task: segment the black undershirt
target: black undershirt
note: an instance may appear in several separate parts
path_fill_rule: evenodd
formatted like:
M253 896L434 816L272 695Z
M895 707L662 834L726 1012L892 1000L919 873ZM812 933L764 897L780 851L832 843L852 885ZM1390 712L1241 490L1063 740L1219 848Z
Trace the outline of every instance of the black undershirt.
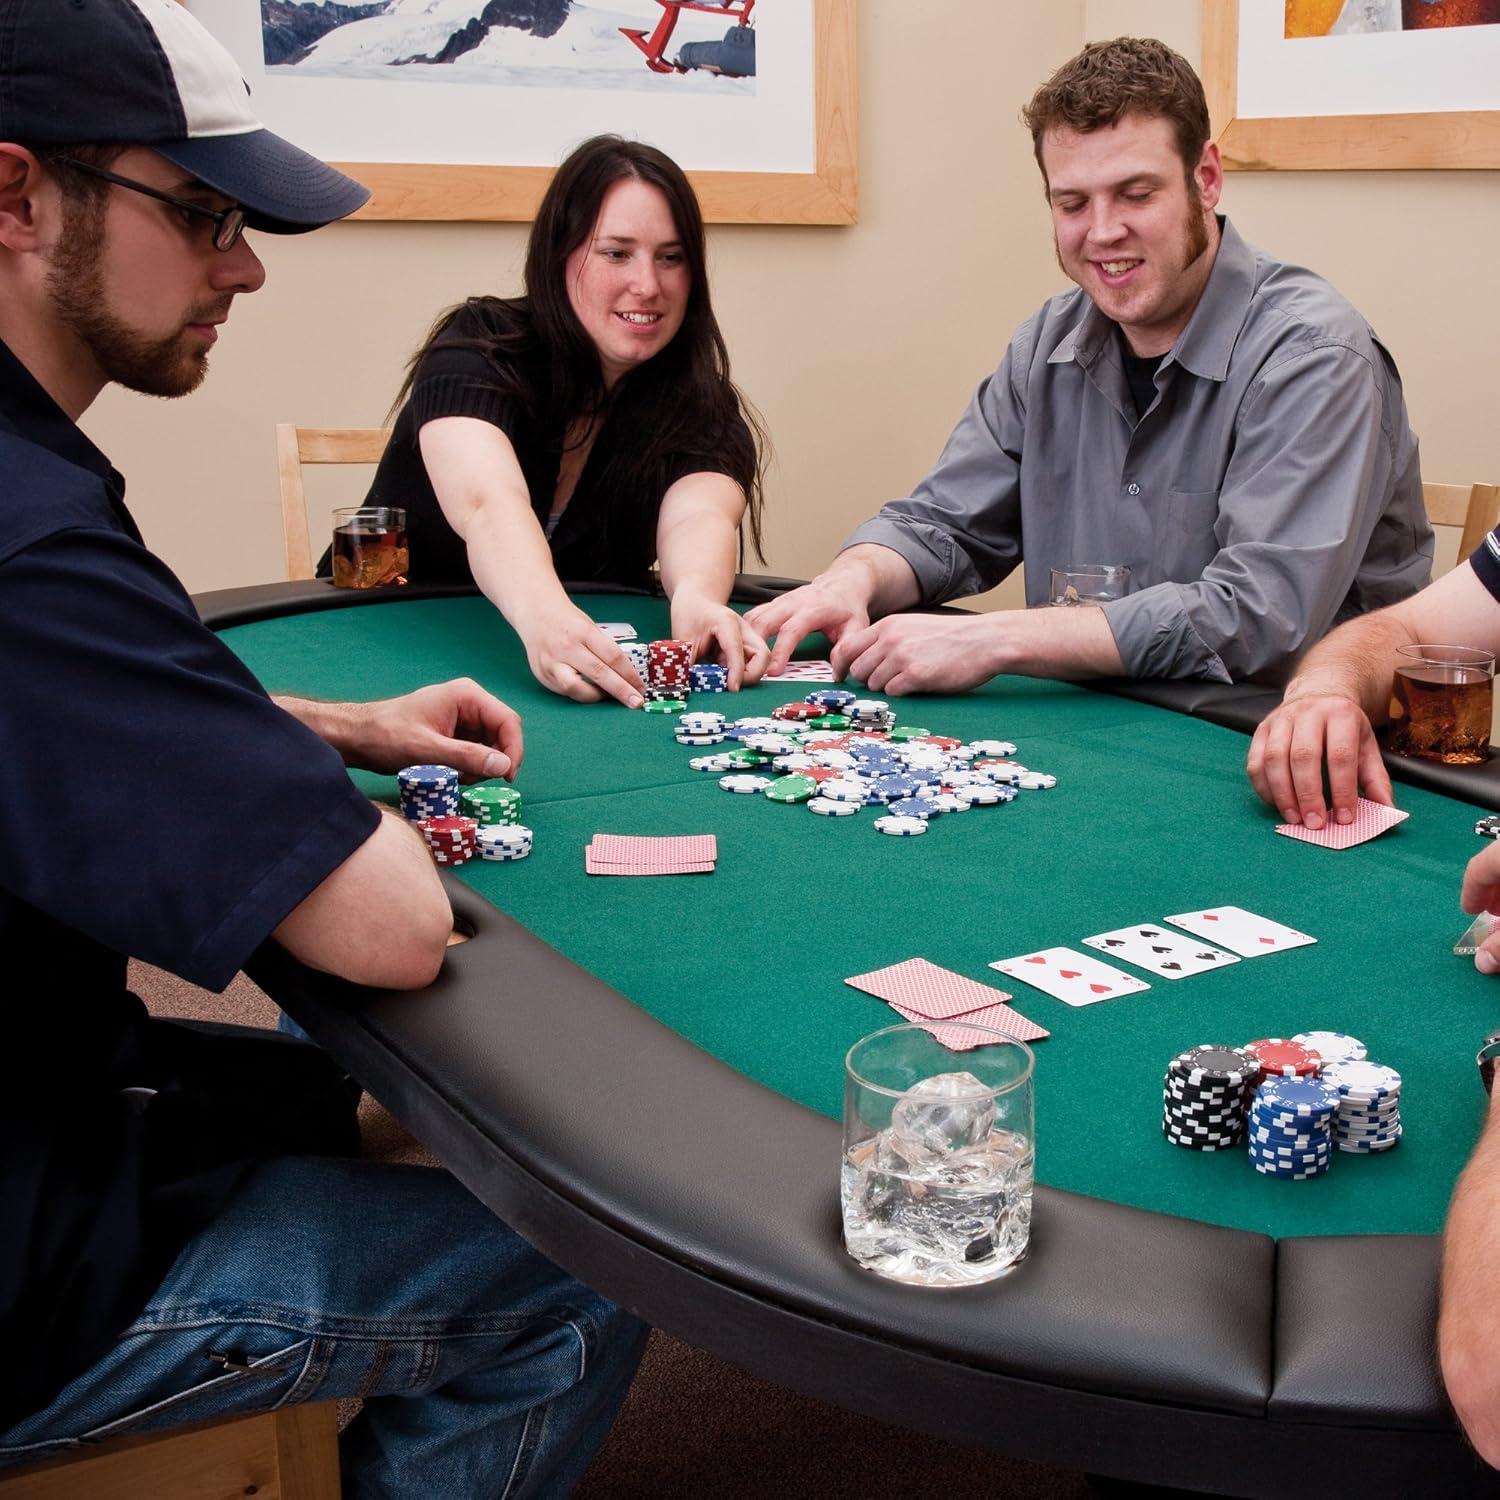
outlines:
M1132 353L1122 332L1119 339L1123 367L1138 419L1144 416L1156 397L1155 375L1166 355L1140 357Z

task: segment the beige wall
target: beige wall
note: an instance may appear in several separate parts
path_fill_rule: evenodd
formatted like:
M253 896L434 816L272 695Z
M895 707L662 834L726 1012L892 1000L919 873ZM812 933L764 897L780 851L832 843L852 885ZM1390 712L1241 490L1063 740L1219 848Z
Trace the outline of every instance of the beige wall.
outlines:
M978 379L993 368L1014 325L1060 285L1029 143L1015 116L1034 85L1089 37L1154 32L1197 58L1197 0L944 0L940 8L864 0L859 23L861 222L852 229L728 226L710 232L715 296L740 383L764 413L776 444L767 518L767 569L802 576L817 568L855 523L921 476ZM130 479L130 502L150 542L196 591L282 576L271 430L276 421L363 426L382 419L408 355L439 308L474 290L515 291L525 231L521 225L340 225L305 238L259 238L270 276L266 289L236 306L202 392L167 404L109 391L85 423ZM1500 197L1489 174L1238 174L1229 181L1228 208L1250 239L1325 272L1365 310L1401 362L1430 476L1453 480L1500 476L1493 404L1500 294L1481 257L1500 237ZM316 486L319 503L340 499L338 481Z

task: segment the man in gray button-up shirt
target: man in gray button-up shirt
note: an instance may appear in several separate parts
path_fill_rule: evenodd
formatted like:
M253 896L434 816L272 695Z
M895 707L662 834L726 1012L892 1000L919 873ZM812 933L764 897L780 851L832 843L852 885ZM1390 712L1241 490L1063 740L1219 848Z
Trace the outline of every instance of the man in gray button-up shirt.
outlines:
M886 504L814 582L750 613L751 625L776 639L773 673L808 632L821 629L835 641L834 664L879 691L961 690L1002 671L1062 677L1101 675L1283 681L1300 653L1342 618L1406 598L1429 580L1432 544L1421 496L1417 456L1394 363L1361 316L1325 280L1253 249L1214 211L1224 182L1199 82L1186 62L1159 42L1128 39L1089 46L1040 89L1027 111L1048 192L1060 263L1079 288L1052 299L1017 332L998 371L981 384L933 470L910 497ZM1098 609L1013 610L957 617L894 613L989 589L1024 560L1027 605L1047 603L1050 569L1074 562L1128 565L1132 591Z

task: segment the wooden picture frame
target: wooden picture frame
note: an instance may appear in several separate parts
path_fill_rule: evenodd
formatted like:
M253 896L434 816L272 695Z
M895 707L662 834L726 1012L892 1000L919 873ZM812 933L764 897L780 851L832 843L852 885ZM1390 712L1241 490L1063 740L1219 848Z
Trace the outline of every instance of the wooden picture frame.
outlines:
M1242 118L1237 112L1239 0L1202 0L1202 76L1209 103L1213 132L1228 170L1301 170L1500 169L1500 110L1256 118Z
M811 172L695 171L688 173L708 223L854 224L858 216L856 20L857 0L809 0L813 7L814 57L814 166ZM372 190L371 201L351 218L358 220L531 221L553 172L549 167L457 164L333 162Z

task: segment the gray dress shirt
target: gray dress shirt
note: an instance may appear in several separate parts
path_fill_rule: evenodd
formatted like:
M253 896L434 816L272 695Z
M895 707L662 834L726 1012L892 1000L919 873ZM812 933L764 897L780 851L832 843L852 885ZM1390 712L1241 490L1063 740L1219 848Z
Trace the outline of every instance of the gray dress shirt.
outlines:
M1138 420L1122 364L1118 330L1080 289L1053 298L1018 330L997 372L981 384L933 469L910 497L890 502L844 544L877 543L897 551L914 570L926 603L983 592L1024 560L1027 605L1047 603L1050 568L1072 562L1122 564L1132 569L1131 594L1103 608L1130 676L1281 682L1302 652L1343 618L1404 599L1429 582L1433 543L1422 500L1417 451L1394 362L1359 313L1320 277L1254 250L1221 218L1222 239L1208 283L1191 319L1156 372L1156 399Z

